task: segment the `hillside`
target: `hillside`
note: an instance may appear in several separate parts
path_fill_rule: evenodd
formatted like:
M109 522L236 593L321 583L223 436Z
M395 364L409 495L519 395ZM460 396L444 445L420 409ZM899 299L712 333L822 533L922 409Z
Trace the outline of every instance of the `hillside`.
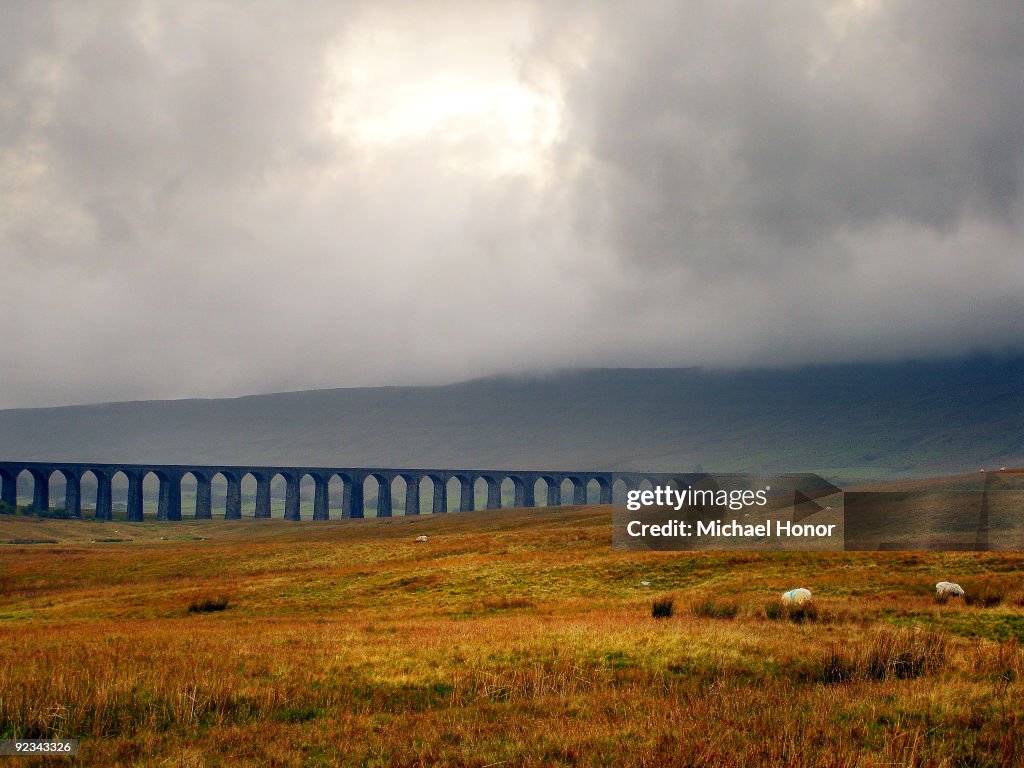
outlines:
M156 401L0 411L0 457L10 459L297 464L352 466L443 466L738 471L814 471L837 480L918 476L1021 464L1024 428L1024 358L728 371L688 369L595 369L532 377L497 377L444 386L357 388L284 393L227 399Z
M609 547L610 513L606 508L578 507L298 524L277 520L147 522L59 521L0 515L0 680L0 737L79 738L81 764L112 766L591 766L606 765L739 767L914 765L1019 766L1024 738L1024 654L1016 640L1024 630L1023 556L1006 552L724 553L624 552ZM799 584L813 591L814 611L786 613L778 595ZM970 599L935 602L934 583L949 577L962 584ZM653 604L671 600L670 616L653 618ZM25 758L21 766L52 765L52 758Z

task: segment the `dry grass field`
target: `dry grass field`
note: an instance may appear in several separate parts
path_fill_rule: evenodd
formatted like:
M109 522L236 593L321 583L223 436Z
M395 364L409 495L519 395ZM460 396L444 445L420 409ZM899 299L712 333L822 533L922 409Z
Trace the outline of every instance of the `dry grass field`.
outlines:
M586 507L318 523L244 520L128 523L0 517L0 737L78 737L80 765L224 766L616 766L1011 766L1024 764L1024 649L1024 555L988 553L633 553L612 551L608 509ZM788 615L777 608L778 593L800 585L815 591L815 607L805 615ZM936 603L933 584L948 577L985 599ZM652 618L652 602L670 599L672 616ZM36 758L6 758L19 766L36 764Z

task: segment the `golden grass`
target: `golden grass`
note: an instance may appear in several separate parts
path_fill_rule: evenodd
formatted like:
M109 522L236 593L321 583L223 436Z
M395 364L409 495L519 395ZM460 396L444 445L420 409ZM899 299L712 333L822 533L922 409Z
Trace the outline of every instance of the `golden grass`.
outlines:
M0 540L54 538L59 544L0 544L0 737L77 737L85 765L378 765L524 765L1013 766L1024 762L1024 654L1014 638L1024 633L1024 615L1008 596L992 607L934 603L934 582L947 578L996 584L1005 597L1021 590L1024 556L998 553L632 553L611 551L607 511L583 509L293 524L282 521L187 521L176 524L0 519ZM813 589L817 614L802 621L772 621L764 608L795 583ZM671 593L686 608L656 621L651 615L653 598ZM227 599L227 611L189 612L189 606L216 595ZM428 545L412 543L419 533L430 534Z

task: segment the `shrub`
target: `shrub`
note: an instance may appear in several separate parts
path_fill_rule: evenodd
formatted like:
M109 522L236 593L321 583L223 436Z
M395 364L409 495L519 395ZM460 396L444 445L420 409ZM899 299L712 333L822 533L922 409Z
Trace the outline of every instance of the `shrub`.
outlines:
M40 510L36 510L31 513L39 518L54 519L70 519L71 515L63 508L54 508L56 509Z
M225 610L229 604L229 600L227 596L221 595L215 596L203 596L195 598L191 601L188 607L188 613L205 613L221 611Z
M674 605L674 599L671 595L654 599L652 606L652 617L657 618L668 618L673 615Z
M716 601L711 598L706 598L694 606L692 610L695 615L703 618L722 619L732 619L736 617L739 612L739 604L735 601Z
M38 510L27 507L21 507L13 506L0 500L0 514L8 514L12 515L20 513L24 515L50 519L70 519L71 515L62 508L58 508L43 510Z

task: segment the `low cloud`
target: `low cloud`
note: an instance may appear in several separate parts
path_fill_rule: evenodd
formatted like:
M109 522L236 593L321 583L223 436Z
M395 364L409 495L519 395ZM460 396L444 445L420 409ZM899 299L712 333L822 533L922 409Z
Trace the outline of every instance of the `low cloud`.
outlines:
M0 408L133 398L228 395L312 387L449 381L492 373L582 365L761 365L1021 350L1024 308L1022 179L1024 175L1024 12L1019 3L843 2L796 8L792 3L437 3L174 4L139 1L112 4L10 3L0 6L0 279L5 349Z

